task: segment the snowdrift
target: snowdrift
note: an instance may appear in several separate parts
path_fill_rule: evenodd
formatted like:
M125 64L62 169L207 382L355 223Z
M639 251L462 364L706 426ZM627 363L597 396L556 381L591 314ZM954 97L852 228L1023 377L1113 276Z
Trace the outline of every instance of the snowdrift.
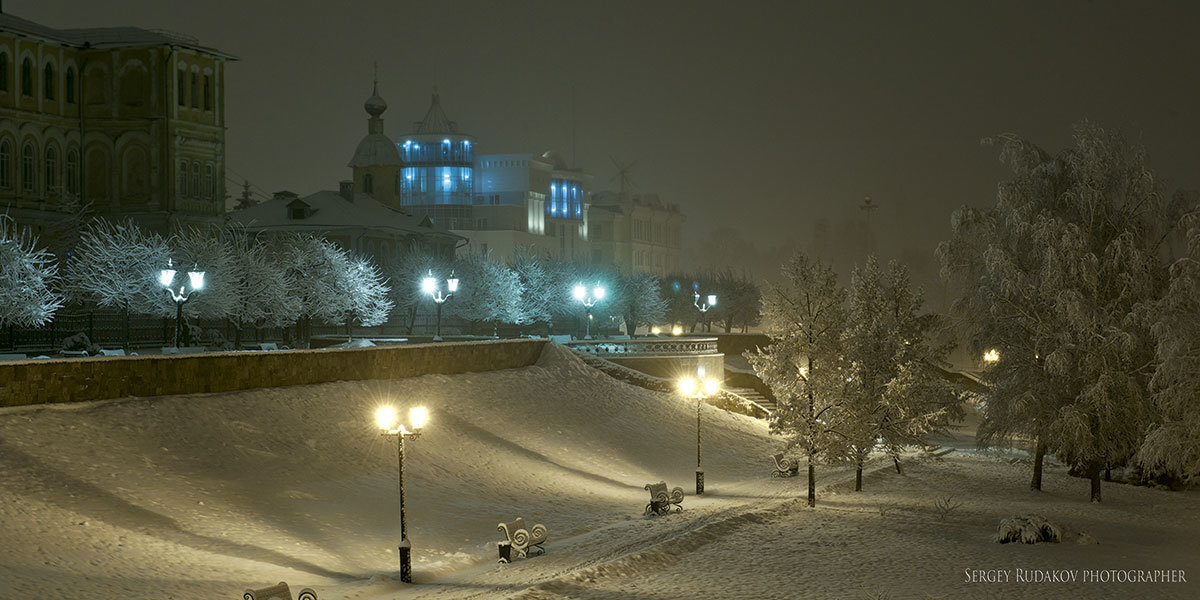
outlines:
M690 491L695 461L695 403L623 384L588 367L561 346L549 344L536 366L498 372L306 386L0 410L0 596L7 598L235 598L245 589L285 580L294 587L315 587L324 599L357 594L395 575L398 531L395 440L381 436L372 421L376 407L392 403L405 416L410 405L428 406L431 419L422 436L407 445L405 480L408 522L418 582L495 560L496 524L520 516L549 526L551 543L639 516L648 496L642 485L662 480ZM774 447L763 422L703 406L704 460L710 492L738 481L765 478Z

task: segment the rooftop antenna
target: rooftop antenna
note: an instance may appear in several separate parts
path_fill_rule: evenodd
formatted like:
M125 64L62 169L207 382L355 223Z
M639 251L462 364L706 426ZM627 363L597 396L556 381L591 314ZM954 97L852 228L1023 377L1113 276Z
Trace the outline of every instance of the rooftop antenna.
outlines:
M619 182L619 192L623 197L629 189L633 189L635 186L632 182L632 178L630 173L637 161L626 162L622 162L610 154L610 160L617 169L617 176L613 178Z

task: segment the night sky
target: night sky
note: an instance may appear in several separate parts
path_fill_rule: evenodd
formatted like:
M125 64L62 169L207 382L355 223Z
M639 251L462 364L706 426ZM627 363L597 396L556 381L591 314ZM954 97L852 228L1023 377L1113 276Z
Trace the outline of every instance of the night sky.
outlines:
M596 174L596 189L616 188L610 155L635 163L635 186L681 204L688 217L685 244L694 247L716 227L732 225L760 248L805 244L816 216L838 223L863 217L857 207L868 194L882 207L871 217L885 254L932 258L932 246L948 235L949 214L957 205L989 203L1004 170L982 136L1007 131L1024 135L1055 151L1068 141L1072 123L1088 117L1144 145L1166 189L1200 187L1197 105L1200 99L1197 3L1040 2L700 3L590 2L206 1L202 2L7 0L3 10L53 27L136 26L176 30L241 58L227 69L228 164L232 180L247 178L262 192L332 189L350 173L345 165L367 126L361 103L371 92L372 62L379 61L380 92L391 106L384 116L388 135L399 136L425 114L433 86L438 85L447 114L478 139L482 152L540 152L550 148L572 155L571 96L576 95L577 165Z

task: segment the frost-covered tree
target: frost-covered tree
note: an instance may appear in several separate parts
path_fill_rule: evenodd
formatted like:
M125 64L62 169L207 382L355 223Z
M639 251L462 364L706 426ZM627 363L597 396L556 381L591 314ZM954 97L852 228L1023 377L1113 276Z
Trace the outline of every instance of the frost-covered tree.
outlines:
M846 410L844 399L848 366L844 358L843 338L846 327L845 292L839 285L836 274L828 267L799 253L783 266L780 281L767 287L762 304L762 322L764 331L773 341L768 347L745 355L759 377L769 386L780 406L770 417L770 431L787 439L789 449L796 449L808 459L808 506L816 506L815 465L820 459L837 459L846 456L846 436L841 432L851 425L851 413Z
M451 314L471 323L473 329L490 323L493 335L499 323L514 323L521 319L521 309L520 304L522 293L520 278L516 272L480 253L472 253L457 261L455 269L460 280L459 289L447 306Z
M241 347L241 328L246 325L257 327L281 327L290 325L297 320L299 312L299 302L291 293L297 283L288 279L295 274L274 261L268 244L238 224L227 225L221 240L225 246L228 261L222 278L227 282L230 295L229 317L235 326L235 346Z
M356 321L362 326L367 327L380 325L387 321L394 304L390 297L390 288L373 262L365 257L355 256L348 258L343 275L344 281L342 285L350 301L342 317L342 321L349 337L352 323Z
M1073 145L1053 156L1017 136L999 136L1003 158L1012 167L1013 177L1000 186L995 205L986 211L962 209L953 217L953 238L938 247L944 271L962 292L954 306L976 352L995 347L1001 358L984 372L988 387L979 438L982 443L1007 443L1018 435L1035 438L1034 488L1040 487L1041 456L1048 450L1091 479L1091 499L1100 501L1100 475L1104 468L1128 463L1155 419L1148 386L1154 365L1154 340L1145 317L1164 292L1168 276L1161 258L1176 218L1158 191L1152 171L1146 166L1144 151L1092 124L1077 125Z
M923 445L928 434L946 424L949 418L960 415L957 394L935 366L944 360L950 348L934 341L935 316L921 313L923 301L920 291L912 288L906 267L893 261L885 272L872 255L863 266L854 269L851 279L844 346L848 373L846 391L847 410L854 415L845 431L849 447L849 459L856 465L856 491L861 490L862 464L874 448L880 447L890 455L898 472L902 472L898 452L905 446Z
M297 300L299 317L296 323L296 334L297 344L309 345L311 338L311 324L313 320L333 324L341 324L351 309L351 299L346 292L346 276L350 267L350 261L345 252L331 242L310 235L297 234L277 237L271 240L271 253L276 264L287 270L289 279L295 285L288 293Z
M555 302L559 301L553 283L553 278L544 260L536 254L532 248L519 248L512 259L510 267L517 275L521 288L520 313L516 322L523 325L530 325L543 322L550 326L552 318L552 309Z
M405 324L408 335L413 335L416 317L421 307L429 304L429 296L421 291L421 281L429 273L442 278L448 277L452 268L451 261L421 249L410 249L400 254L390 265L387 271L391 286L391 297L395 304L395 310Z
M1146 471L1171 473L1179 476L1200 477L1200 213L1192 213L1183 220L1187 234L1188 253L1171 264L1169 288L1151 318L1158 362L1151 383L1155 406L1162 419L1153 425L1137 454L1137 461Z
M628 334L635 338L637 328L643 326L647 327L664 322L668 304L661 294L659 281L653 275L646 273L630 273L619 276L618 285L609 302L610 310L614 310L623 318Z
M180 324L183 337L182 343L190 344L191 329L187 324L188 318L226 319L237 303L237 295L234 289L235 283L229 273L230 247L222 242L219 229L187 227L167 239L172 263L181 273L176 277L182 277L184 272L193 270L205 273L203 288L192 293L178 313L182 315L184 322ZM171 296L164 292L157 295L159 312L163 316L177 315L177 307Z
M760 311L761 293L757 285L746 274L739 274L729 267L715 274L713 290L718 297L718 305L710 310L721 325L725 333L729 333L740 324L743 333L752 325L757 322Z
M79 242L64 268L64 277L68 295L75 300L93 302L97 305L118 308L122 314L123 332L123 347L130 352L130 314L157 314L165 293L158 281L159 271L167 266L170 255L166 242L157 234L144 232L131 221L114 224L102 219L96 219L88 224L80 234Z
M63 304L63 297L55 288L58 282L57 266L49 252L38 248L36 239L25 230L20 230L12 219L5 215L0 215L0 325L40 326L51 321L55 313Z

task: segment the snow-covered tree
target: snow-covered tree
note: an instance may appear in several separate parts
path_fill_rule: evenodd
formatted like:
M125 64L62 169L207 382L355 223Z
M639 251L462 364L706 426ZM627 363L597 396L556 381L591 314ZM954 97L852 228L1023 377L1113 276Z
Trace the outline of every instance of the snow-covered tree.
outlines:
M460 281L459 289L447 306L451 314L472 323L473 329L489 323L493 334L498 323L514 323L521 319L522 310L520 304L522 293L520 278L516 272L480 253L472 253L459 260L455 268Z
M429 272L444 279L450 274L452 267L451 261L420 249L412 249L402 253L393 261L388 269L388 277L391 283L391 297L395 304L395 309L405 324L408 335L412 335L417 314L421 307L429 304L429 296L421 291L421 281Z
M1075 129L1074 144L1054 157L1015 135L999 136L1003 159L1010 164L1014 176L1000 186L995 205L987 211L961 210L953 218L954 237L938 247L944 270L962 291L955 307L976 352L995 347L1001 357L983 374L988 386L980 435L981 443L1008 443L1016 434L1035 437L1034 488L1040 487L1041 455L1048 450L1091 478L1091 500L1100 501L1100 473L1107 467L1127 464L1155 419L1148 386L1156 357L1146 315L1161 297L1169 278L1161 258L1176 217L1159 193L1142 150L1087 122Z
M74 299L120 309L123 322L123 348L130 351L129 314L158 314L165 293L158 281L159 271L167 266L170 255L166 242L157 234L144 232L132 222L114 224L102 219L96 219L88 224L80 234L79 242L64 268L64 277L68 295Z
M845 291L839 286L836 274L828 267L799 253L783 266L781 280L768 286L762 301L762 322L764 331L773 341L767 348L745 354L757 374L769 387L780 405L769 420L771 432L787 439L789 449L795 449L808 459L808 506L816 506L815 465L820 459L838 459L846 456L846 437L840 432L848 428L853 415L846 409L844 399L849 367L844 358L843 338L846 327L845 306Z
M629 273L619 276L618 285L609 301L610 308L624 319L628 335L635 337L637 328L643 326L647 327L664 322L668 304L661 294L659 281L653 275L646 273Z
M55 313L62 305L64 299L55 288L58 282L57 267L51 254L37 246L37 239L20 229L8 215L0 215L0 325L40 326L51 321Z
M1153 425L1137 454L1137 462L1149 472L1166 472L1181 476L1193 477L1200 476L1200 213L1192 213L1184 219L1187 236L1188 253L1170 266L1170 285L1161 303L1155 309L1152 317L1158 363L1151 381L1154 402L1162 420Z
M269 246L256 235L248 233L244 227L236 224L229 224L223 233L221 242L225 245L228 261L222 277L229 286L230 300L229 317L235 325L235 345L240 347L242 326L249 325L256 327L287 326L295 322L299 313L299 301L290 294L296 283L288 279L295 274L273 261Z
M345 252L331 242L309 235L297 234L277 237L271 240L272 261L288 271L289 280L295 285L289 292L299 306L296 337L298 344L308 345L311 338L311 324L313 320L333 324L344 323L344 317L351 309L351 299L346 292L346 279L351 263Z
M345 281L344 286L350 302L343 319L349 336L351 324L356 321L362 326L369 327L382 324L387 321L391 311L395 304L390 298L390 288L373 262L364 256L349 257L344 275Z
M520 314L516 323L526 325L544 322L549 326L552 319L552 310L554 303L560 301L553 285L553 281L545 260L538 256L531 248L526 247L518 249L511 261L510 267L517 275L521 287Z
M950 348L934 341L935 316L920 314L923 301L920 291L912 289L906 267L893 261L885 272L872 255L863 266L854 269L851 279L844 346L848 370L846 393L847 410L854 415L843 432L849 444L849 458L856 466L856 491L861 490L862 464L872 450L880 445L891 457L900 473L899 450L905 446L922 445L930 432L945 425L950 417L960 416L957 394L935 366L943 362Z

